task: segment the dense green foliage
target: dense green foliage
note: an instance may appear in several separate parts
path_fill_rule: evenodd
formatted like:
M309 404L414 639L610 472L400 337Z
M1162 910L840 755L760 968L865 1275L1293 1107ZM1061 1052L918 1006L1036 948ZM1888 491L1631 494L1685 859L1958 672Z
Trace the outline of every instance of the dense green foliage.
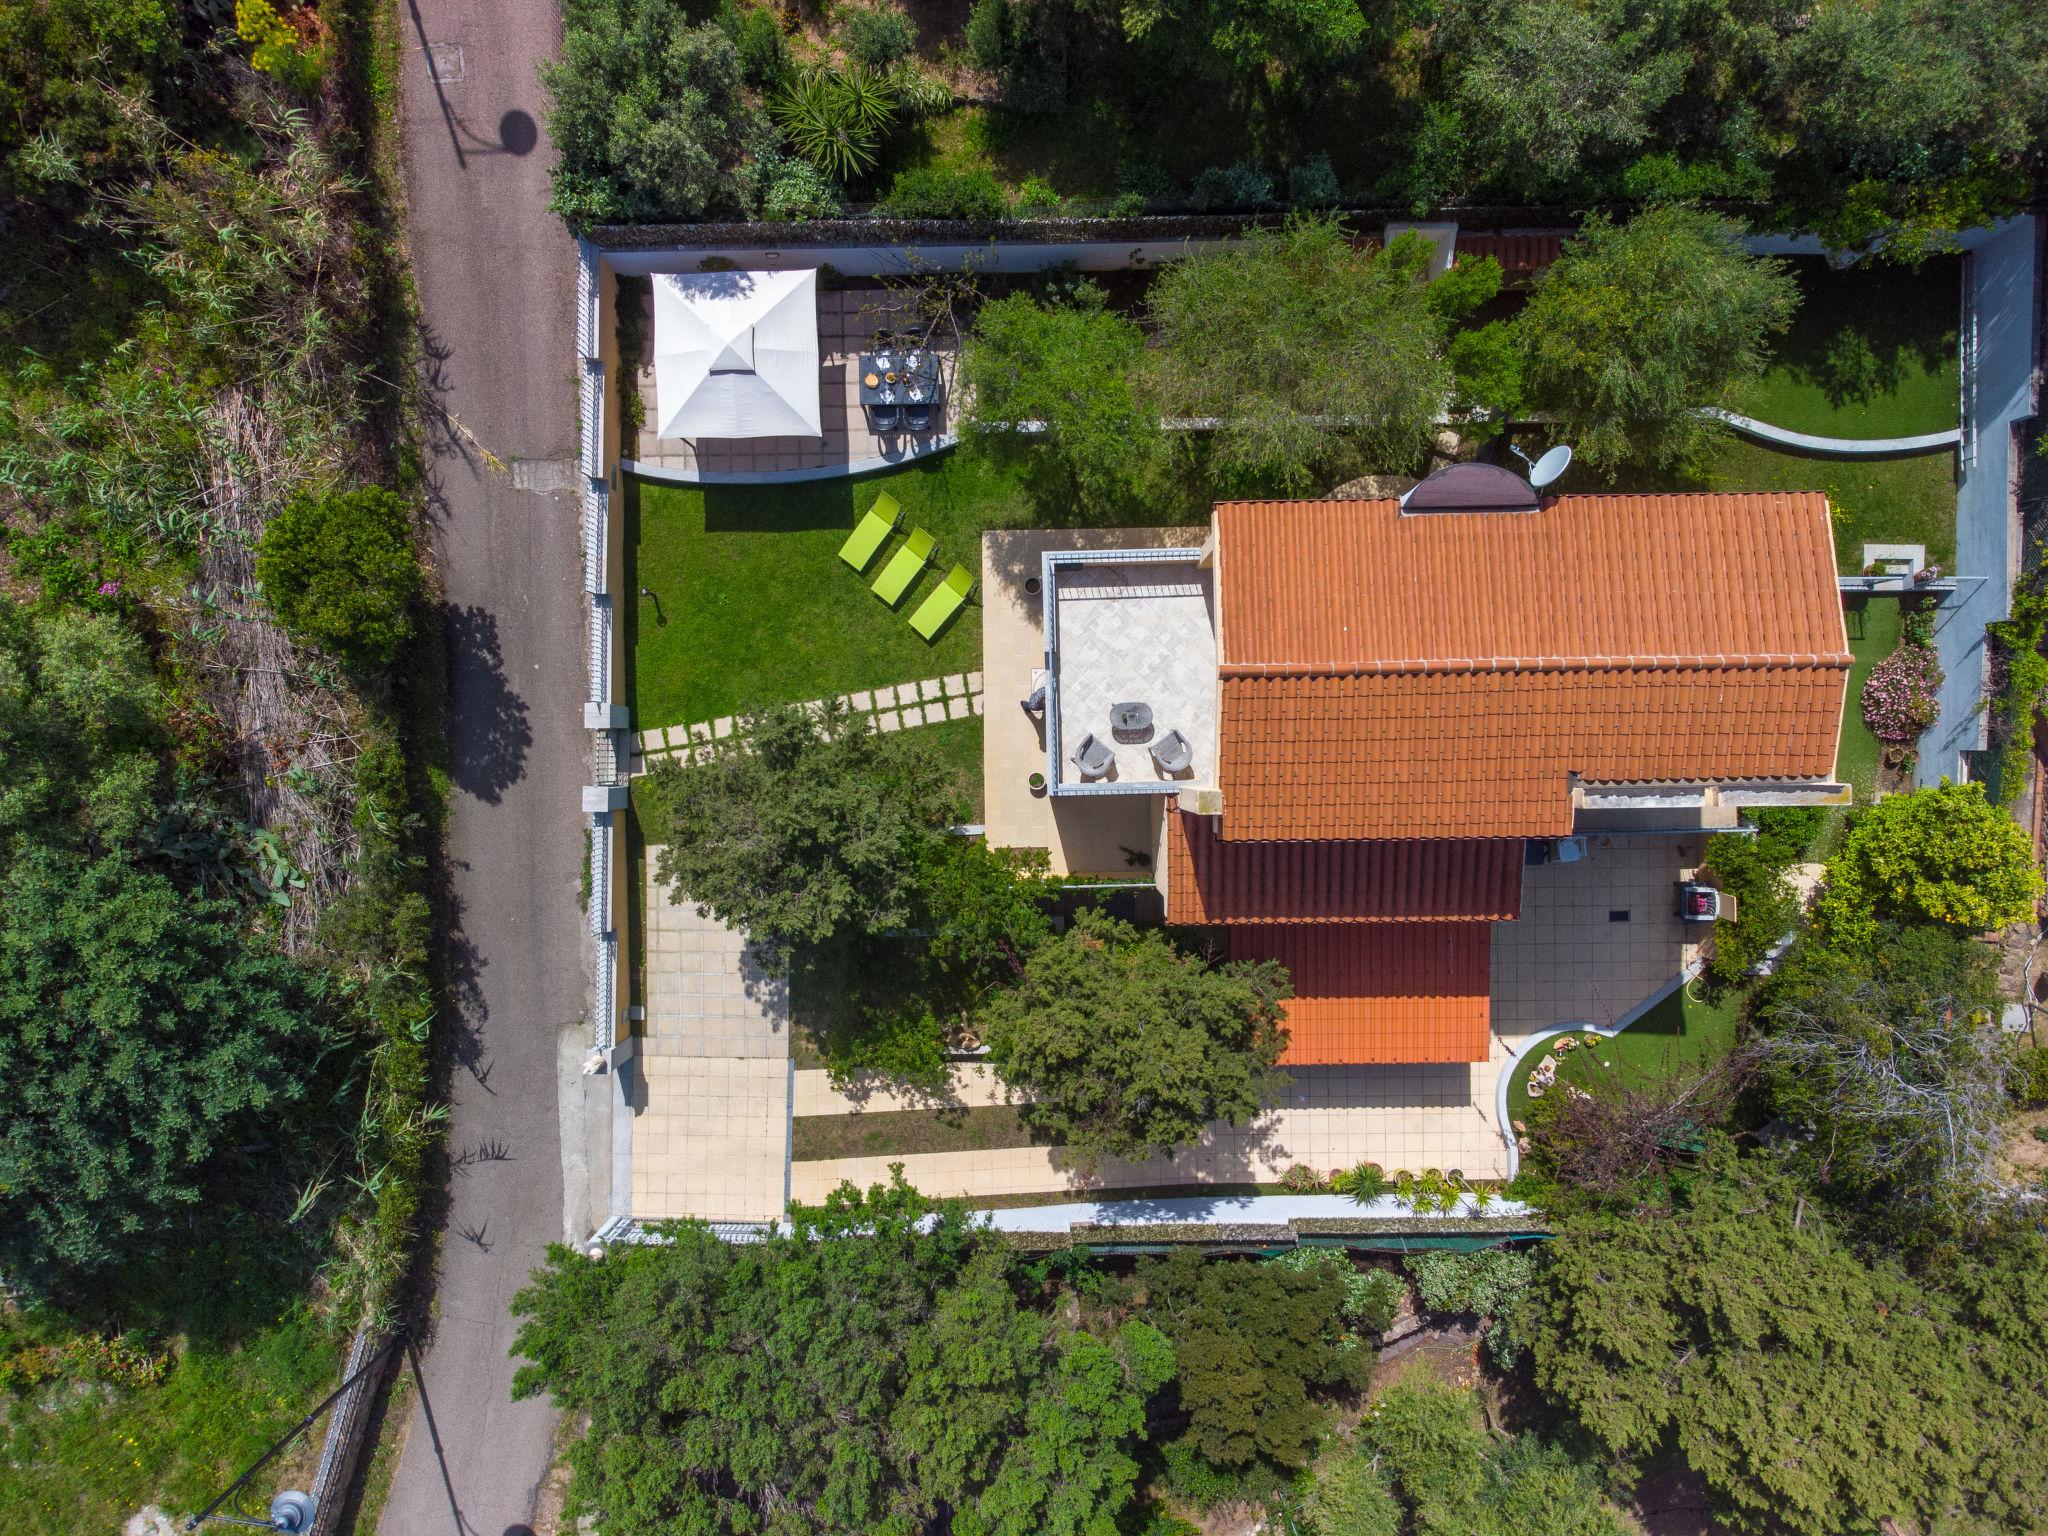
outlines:
M989 223L1003 217L1008 205L1004 192L991 173L980 170L956 171L927 167L898 172L878 207L883 214L904 219L947 219Z
M513 1305L522 1319L517 1389L590 1416L590 1431L571 1446L570 1514L594 1513L607 1525L728 1532L873 1531L908 1536L936 1528L982 1536L1110 1536L1124 1527L1153 1449L1227 1487L1251 1468L1304 1466L1328 1423L1327 1399L1360 1384L1373 1354L1341 1321L1344 1284L1334 1268L1204 1259L1190 1248L1117 1279L1069 1252L1026 1267L955 1205L932 1206L899 1182L862 1193L843 1185L819 1208L793 1208L791 1232L757 1244L725 1245L693 1223L667 1229L668 1244L618 1248L599 1262L560 1248Z
M1944 784L1888 797L1855 814L1839 853L1828 863L1826 881L1813 913L1816 933L1831 946L1851 948L1869 943L1881 922L1937 922L1971 933L2000 929L2029 916L2043 889L2026 833L2001 809L1989 803L1980 783Z
M147 1249L202 1197L202 1173L229 1143L276 1120L303 1092L325 1034L311 1011L307 979L295 964L242 930L238 902L181 890L166 876L112 853L87 862L54 850L39 850L11 862L0 884L0 1207L0 1267L13 1281L38 1285L93 1274Z
M1918 1278L1890 1259L1862 1257L1797 1182L1766 1157L1736 1158L1723 1146L1659 1220L1622 1212L1571 1217L1535 1294L1530 1333L1537 1378L1611 1454L1642 1458L1674 1443L1720 1503L1758 1529L1774 1523L1805 1536L1865 1531L1887 1518L1952 1529L2024 1529L2048 1499L2038 1447L2048 1430L2048 1412L2032 1364L2048 1341L2048 1273L2039 1235L2018 1233L1987 1254L1952 1260L1938 1277Z
M1160 1156L1192 1143L1213 1119L1241 1125L1263 1108L1276 1083L1273 1069L1284 1044L1280 1005L1290 993L1284 972L1270 962L1209 964L1177 949L1157 930L1142 930L1092 911L1082 911L1064 935L1040 946L1026 961L1017 984L988 994L979 1016L991 1061L1005 1082L1032 1097L1026 1116L1033 1125L1062 1139L1082 1160Z
M2048 701L2048 654L2044 654L2044 642L2048 642L2048 588L2023 578L2015 586L2009 617L1986 626L1994 644L2003 680L1990 704L1993 738L1997 753L1997 795L2002 804L2015 802L2031 787L2035 732L2044 701Z
M1593 466L1613 470L1627 465L1669 470L1696 464L1713 436L1710 425L1692 414L1694 408L1728 405L1765 370L1767 340L1788 324L1797 294L1782 262L1752 256L1742 247L1740 227L1718 215L1676 205L1649 209L1623 225L1592 217L1544 274L1515 326L1525 351L1523 378L1530 404L1555 416L1558 431Z
M284 506L263 530L257 568L266 598L288 628L362 668L388 667L413 632L413 605L422 591L422 572L413 545L408 507L400 497L380 487L368 487L321 496L303 495Z
M549 132L561 156L553 169L553 209L573 224L696 217L711 211L752 210L758 193L759 158L771 147L772 131L758 104L743 91L740 52L727 30L703 18L704 8L686 0L572 0L565 6L563 56L542 66L541 78L550 95Z
M1605 1501L1601 1480L1588 1464L1528 1435L1505 1443L1490 1436L1482 1421L1478 1397L1416 1369L1382 1390L1351 1444L1318 1467L1298 1510L1308 1536L1447 1536L1496 1531L1521 1536L1624 1536L1629 1528Z
M1272 482L1300 491L1363 471L1419 462L1450 387L1449 371L1439 357L1437 324L1420 279L1428 248L1410 240L1370 255L1354 248L1334 220L1297 215L1282 229L1256 232L1237 242L1194 252L1164 270L1148 300L1156 334L1155 393L1162 415L1216 420L1213 469L1221 481Z
M1186 1418L1181 1440L1205 1463L1218 1468L1241 1468L1259 1460L1294 1469L1308 1462L1326 1425L1316 1394L1323 1389L1360 1385L1373 1360L1371 1350L1344 1330L1340 1313L1347 1300L1346 1280L1330 1267L1207 1263L1197 1251L1183 1247L1168 1258L1139 1264L1130 1282L1130 1293L1173 1344L1179 1412Z
M1068 301L1042 305L1023 293L996 300L981 309L959 362L959 382L966 401L960 429L975 450L999 459L1019 458L1046 471L1051 482L1041 499L1069 502L1080 513L1121 507L1144 486L1164 452L1157 412L1141 394L1134 377L1144 350L1144 334L1134 322L1105 308L1100 288L1082 282ZM1019 433L1017 423L1043 422L1043 434Z
M1767 810L1756 813L1757 834L1718 834L1710 838L1701 866L1702 876L1719 889L1736 897L1738 915L1732 922L1725 919L1714 928L1712 951L1704 966L1709 985L1723 991L1740 985L1771 949L1790 934L1800 915L1800 907L1785 873L1802 858L1812 833L1811 819L1821 812Z

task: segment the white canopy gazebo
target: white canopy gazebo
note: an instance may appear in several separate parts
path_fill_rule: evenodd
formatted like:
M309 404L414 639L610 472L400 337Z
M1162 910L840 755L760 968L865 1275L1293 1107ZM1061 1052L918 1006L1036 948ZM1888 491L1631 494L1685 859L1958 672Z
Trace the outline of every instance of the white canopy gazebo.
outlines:
M749 438L779 436L822 437L815 270L665 274L654 277L654 355L658 435L665 438Z

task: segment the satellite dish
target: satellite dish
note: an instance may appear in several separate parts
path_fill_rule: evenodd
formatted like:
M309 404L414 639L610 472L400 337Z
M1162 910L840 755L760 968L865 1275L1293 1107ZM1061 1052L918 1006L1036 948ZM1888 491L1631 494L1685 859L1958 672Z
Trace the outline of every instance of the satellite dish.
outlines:
M1533 489L1542 490L1554 482L1565 472L1572 459L1572 448L1567 445L1558 445L1548 450L1534 463L1528 478Z

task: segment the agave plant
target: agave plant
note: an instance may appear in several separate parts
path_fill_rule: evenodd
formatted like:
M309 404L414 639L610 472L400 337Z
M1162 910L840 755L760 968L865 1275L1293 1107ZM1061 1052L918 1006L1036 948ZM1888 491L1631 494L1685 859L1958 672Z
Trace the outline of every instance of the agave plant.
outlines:
M840 72L815 67L798 75L785 86L772 107L773 114L796 151L820 170L844 182L873 168L880 139L894 121L897 99L889 80L871 71L857 66Z

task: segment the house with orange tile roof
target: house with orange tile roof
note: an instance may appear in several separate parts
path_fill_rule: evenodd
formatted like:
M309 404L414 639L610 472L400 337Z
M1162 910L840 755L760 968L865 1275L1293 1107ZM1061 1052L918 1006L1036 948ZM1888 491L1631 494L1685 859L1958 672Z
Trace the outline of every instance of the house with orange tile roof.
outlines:
M1453 466L1402 500L1220 503L1202 542L1040 549L1037 579L1046 651L1027 709L1042 711L1044 797L1068 839L1091 813L1128 817L1131 796L1157 808L1150 859L1169 924L1210 928L1232 957L1278 959L1294 978L1285 1065L1482 1063L1491 1049L1493 925L1517 920L1529 862L1580 853L1588 835L1692 836L1734 826L1745 807L1847 803L1834 765L1850 666L1826 497L1818 493L1538 496L1518 477L1483 466Z

